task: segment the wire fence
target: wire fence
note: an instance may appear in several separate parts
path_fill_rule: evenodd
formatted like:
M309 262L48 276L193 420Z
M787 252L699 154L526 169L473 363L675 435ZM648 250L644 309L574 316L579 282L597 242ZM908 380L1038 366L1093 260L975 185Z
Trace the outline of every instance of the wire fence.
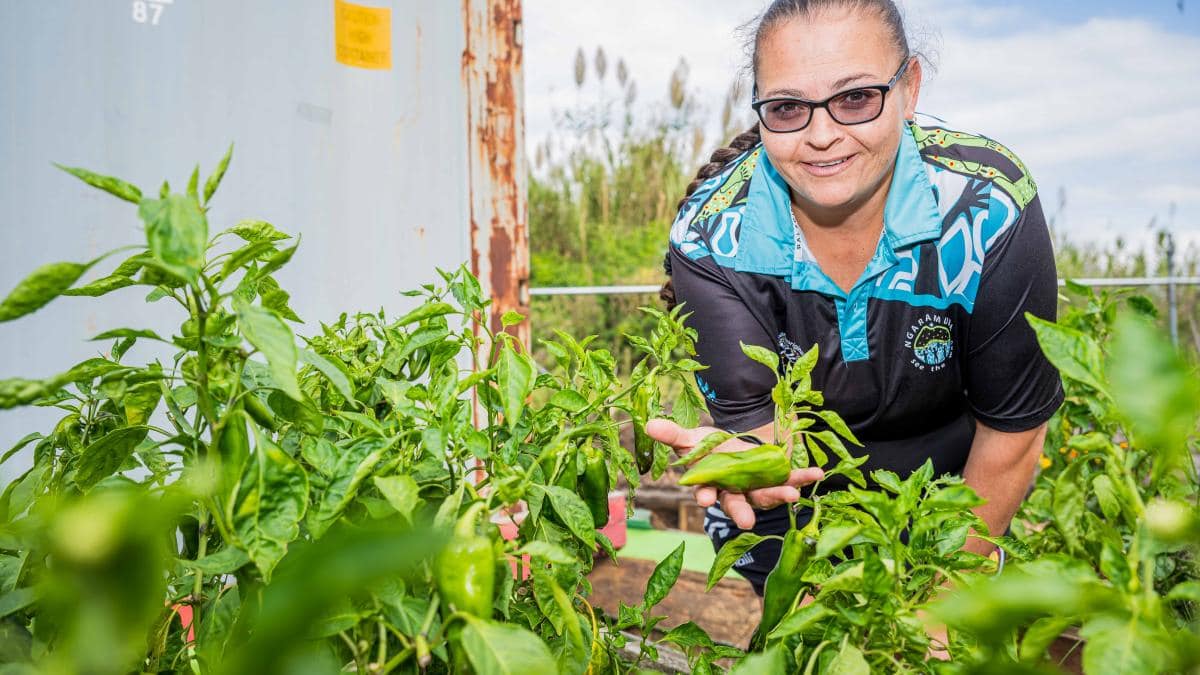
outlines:
M1175 289L1179 286L1200 286L1200 276L1167 276L1163 277L1074 278L1069 281L1082 285L1092 287L1154 287L1163 286L1167 287L1168 319L1172 342L1178 344L1178 301ZM605 285L603 286L566 286L530 288L530 296L535 297L598 295L658 294L661 285ZM1060 279L1058 283L1062 287L1067 283L1067 279Z

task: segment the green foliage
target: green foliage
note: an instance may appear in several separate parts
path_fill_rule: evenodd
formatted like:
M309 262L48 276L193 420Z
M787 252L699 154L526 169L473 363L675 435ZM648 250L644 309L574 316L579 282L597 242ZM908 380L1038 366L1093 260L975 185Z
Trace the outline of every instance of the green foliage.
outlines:
M137 253L73 294L92 297L130 286L149 287L148 300L179 321L178 333L165 337L137 327L119 328L96 337L113 343L110 352L49 378L0 380L0 407L53 406L64 414L52 430L29 434L3 458L32 445L35 465L0 492L0 618L4 662L40 672L417 672L627 672L656 652L649 640L634 664L621 654L622 628L652 629L662 618L649 615L680 575L682 548L656 569L634 623L597 615L586 601L587 577L598 545L611 550L576 487L589 456L609 475L623 474L635 493L641 470L618 440L619 418L643 423L662 412L663 385L679 386L695 369L693 335L679 312L648 310L650 339L629 337L636 361L622 382L611 351L561 333L540 343L555 363L540 373L525 348L506 333L493 335L480 320L488 306L477 280L461 268L411 293L421 304L395 321L384 313L343 315L299 346L289 322L297 319L272 274L288 263L297 245L265 221L243 221L209 240L206 207L230 161L228 152L202 187L196 170L185 193L148 198L121 180L70 170L91 184L137 204L147 238ZM60 263L37 270L0 304L5 321L27 314L69 291L92 264ZM143 341L167 343L177 350L168 363L138 363L127 356ZM470 574L436 576L440 551L472 553ZM740 652L719 648L693 626L694 658L706 662ZM515 538L505 542L496 524L509 517L520 522ZM649 469L665 467L667 448L651 443ZM190 609L194 620L185 627L179 609ZM510 313L506 326L525 320Z
M1192 591L1200 577L1197 555L1200 533L1195 511L1200 492L1193 456L1200 409L1200 386L1195 365L1187 361L1145 317L1118 313L1118 302L1137 312L1144 304L1072 287L1082 306L1069 308L1058 325L1030 318L1046 355L1063 375L1067 400L1050 423L1042 471L1031 494L1022 505L1011 528L1030 559L1009 567L998 578L974 580L966 589L946 599L935 611L964 637L959 670L972 673L1000 660L1032 666L1048 666L1047 647L1064 631L1074 626L1085 641L1081 658L1087 673L1148 673L1188 671L1199 664L1196 603Z

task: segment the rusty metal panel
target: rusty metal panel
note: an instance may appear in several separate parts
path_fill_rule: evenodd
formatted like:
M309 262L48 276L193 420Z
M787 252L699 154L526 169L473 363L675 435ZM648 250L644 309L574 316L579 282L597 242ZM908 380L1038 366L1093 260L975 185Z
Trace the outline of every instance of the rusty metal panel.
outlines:
M213 232L246 218L265 219L303 239L292 264L278 275L310 332L344 311L404 310L410 301L397 292L436 279L434 269L469 264L496 299L496 312L525 307L526 250L519 2L413 2L402 0L263 0L62 0L48 3L0 2L0 108L5 124L0 125L0 292L5 293L38 264L60 260L88 260L105 250L141 240L134 207L92 190L50 166L54 161L124 177L152 194L164 177L181 190L197 160L206 175L231 140L236 143L233 163L209 215ZM0 324L0 376L44 377L107 347L86 340L99 331L125 326L172 332L183 318L165 320L166 308L144 304L145 289L134 288L99 299L64 298L14 324ZM49 418L49 411L0 411L0 449ZM336 32L337 8L353 12Z
M470 188L468 196L472 267L494 300L488 322L493 333L501 330L500 316L511 309L529 315L529 258L527 234L527 168L524 146L522 31L521 0L463 0L462 9L467 40L462 59L462 80L467 96L468 164ZM529 321L511 329L526 345L529 340Z

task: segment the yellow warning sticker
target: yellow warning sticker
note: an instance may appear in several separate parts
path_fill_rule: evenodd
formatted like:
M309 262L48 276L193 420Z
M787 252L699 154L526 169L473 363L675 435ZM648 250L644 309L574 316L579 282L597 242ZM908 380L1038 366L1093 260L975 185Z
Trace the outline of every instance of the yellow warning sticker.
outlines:
M391 9L363 6L340 0L334 0L335 20L335 46L336 60L340 63L351 66L370 69L390 69L392 65L391 54Z

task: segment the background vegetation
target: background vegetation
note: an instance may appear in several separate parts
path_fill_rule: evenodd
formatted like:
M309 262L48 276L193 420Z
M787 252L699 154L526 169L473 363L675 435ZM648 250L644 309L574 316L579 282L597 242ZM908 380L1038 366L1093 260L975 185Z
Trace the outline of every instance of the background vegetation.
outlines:
M622 59L611 69L609 56L601 48L589 57L581 47L575 55L573 78L577 93L574 106L556 112L556 129L535 146L529 192L532 287L625 284L657 284L665 280L661 264L677 202L707 156L750 125L746 91L735 82L716 106L698 100L689 85L687 61L679 61L664 97L639 105L637 84ZM1109 243L1088 242L1083 234L1055 227L1069 207L1069 187L1042 197L1054 238L1060 278L1154 276L1167 275L1167 248L1172 245L1173 204L1164 204L1165 219L1153 218L1144 228L1153 234L1153 246L1131 245L1121 238ZM617 345L620 332L645 333L649 318L636 311L637 306L658 302L652 294L534 298L532 317L534 336L544 336L552 326L573 334L598 334L603 343ZM1200 353L1200 288L1177 287L1180 343L1191 353ZM1194 245L1175 251L1175 275L1200 275L1200 250ZM1161 324L1167 323L1166 288L1142 289L1158 305ZM627 346L617 357L619 369L627 373L634 356Z

